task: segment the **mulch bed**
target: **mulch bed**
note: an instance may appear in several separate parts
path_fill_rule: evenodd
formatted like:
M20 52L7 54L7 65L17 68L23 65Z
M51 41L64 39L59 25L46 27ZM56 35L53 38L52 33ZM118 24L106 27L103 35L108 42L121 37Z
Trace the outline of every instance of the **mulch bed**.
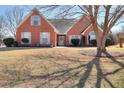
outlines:
M105 55L107 54L102 53L101 57L124 57L124 53L120 52L108 51L107 52L110 56ZM95 50L82 50L81 49L80 54L90 56L96 56L97 51Z

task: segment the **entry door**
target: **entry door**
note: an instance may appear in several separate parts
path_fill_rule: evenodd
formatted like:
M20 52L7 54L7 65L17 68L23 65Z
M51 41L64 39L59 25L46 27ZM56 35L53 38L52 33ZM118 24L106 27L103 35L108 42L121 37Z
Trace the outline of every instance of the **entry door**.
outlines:
M48 32L41 32L40 35L40 44L45 45L51 44L50 43L50 33Z
M65 40L65 36L58 36L58 45L60 46L64 46L65 44L64 45Z

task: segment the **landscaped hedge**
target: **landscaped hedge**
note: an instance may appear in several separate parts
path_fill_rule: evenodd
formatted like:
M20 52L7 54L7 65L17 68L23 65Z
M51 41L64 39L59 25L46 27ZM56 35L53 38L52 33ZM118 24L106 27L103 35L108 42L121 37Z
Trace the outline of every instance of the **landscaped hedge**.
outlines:
M4 44L8 47L12 47L14 43L14 39L12 38L5 38L3 41Z
M75 46L78 46L80 41L80 39L71 39L71 43Z
M96 39L92 39L94 40L90 40L89 43L93 46L97 46L97 44Z
M113 44L113 41L111 39L107 39L106 42L106 44L104 45L108 46Z
M106 43L105 44L106 46L113 45L113 41L112 40L108 38L107 40L106 38ZM94 40L90 40L90 44L93 46L97 46L97 44L96 39L92 39Z
M13 43L14 47L18 47L18 42L16 41L14 41L14 45Z

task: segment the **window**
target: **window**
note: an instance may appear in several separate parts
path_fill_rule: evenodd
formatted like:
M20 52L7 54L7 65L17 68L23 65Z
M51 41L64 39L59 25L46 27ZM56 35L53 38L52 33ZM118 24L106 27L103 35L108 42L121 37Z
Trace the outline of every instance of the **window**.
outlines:
M96 32L92 31L88 34L91 35L95 35L95 33Z
M89 35L90 36L89 40L93 40L96 39L96 36L94 31L90 32Z
M40 35L40 43L46 45L48 45L50 42L50 33L48 32L41 32Z
M29 44L31 44L31 32L22 32L21 35L21 40L23 38L27 38L29 40ZM23 43L23 42L22 41L22 43Z
M31 25L37 26L40 25L40 17L38 16L32 16L31 19Z
M70 35L69 38L69 44L72 45L71 40L72 39L81 39L81 36L79 35Z

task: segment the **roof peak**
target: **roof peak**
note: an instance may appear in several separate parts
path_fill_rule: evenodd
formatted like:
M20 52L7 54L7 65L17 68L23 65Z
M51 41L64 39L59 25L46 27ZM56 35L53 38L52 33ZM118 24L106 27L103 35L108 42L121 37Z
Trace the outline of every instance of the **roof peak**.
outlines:
M31 10L31 11L35 12L39 12L39 11L36 7Z

